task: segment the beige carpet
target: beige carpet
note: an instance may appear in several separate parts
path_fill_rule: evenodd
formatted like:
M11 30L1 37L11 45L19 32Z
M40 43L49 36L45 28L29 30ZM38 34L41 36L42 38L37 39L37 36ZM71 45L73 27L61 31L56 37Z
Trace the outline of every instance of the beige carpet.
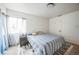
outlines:
M9 48L7 48L9 49L5 51L4 54L5 55L17 55L18 50L18 46L13 46Z
M22 53L24 54L19 54L20 50L21 49L17 46L13 46L9 48L7 48L9 49L4 52L4 55L33 55L32 49L27 49Z
M25 48L27 49L21 48L19 47L21 46L13 46L9 48L7 48L9 49L4 52L4 55L34 55L33 50L30 48ZM71 53L67 55L79 55L79 46L75 45L73 45L73 47L70 52ZM63 50L61 49L57 51L57 53L56 51L54 55L63 55L64 51L64 50L68 50L66 49ZM70 45L69 43L68 46ZM21 52L21 53L20 54L20 52ZM62 52L63 52L63 53L62 54Z

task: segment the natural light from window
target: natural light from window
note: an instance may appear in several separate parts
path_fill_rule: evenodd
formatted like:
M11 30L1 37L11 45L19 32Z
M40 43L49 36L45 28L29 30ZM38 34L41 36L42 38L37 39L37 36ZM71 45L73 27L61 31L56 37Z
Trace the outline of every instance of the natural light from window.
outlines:
M26 19L18 18L12 17L8 17L8 30L9 34L13 33L11 34L16 33L25 34L26 32L26 26L27 28L26 24L27 26L26 21L27 23Z

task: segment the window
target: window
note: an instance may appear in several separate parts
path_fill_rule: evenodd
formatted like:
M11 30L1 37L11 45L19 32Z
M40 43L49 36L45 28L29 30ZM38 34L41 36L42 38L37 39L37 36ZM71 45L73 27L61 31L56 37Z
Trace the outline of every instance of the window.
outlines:
M16 33L20 33L20 34L24 33L25 35L26 31L26 26L27 28L26 24L27 26L26 21L27 23L26 19L19 18L9 17L8 18L8 32L9 34L13 33L11 34Z

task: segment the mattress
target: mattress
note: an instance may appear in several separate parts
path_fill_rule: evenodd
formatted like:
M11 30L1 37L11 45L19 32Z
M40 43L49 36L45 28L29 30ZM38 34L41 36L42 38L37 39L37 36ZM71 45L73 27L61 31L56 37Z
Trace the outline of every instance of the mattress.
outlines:
M41 35L37 35L33 36L35 35L30 35L28 36L28 40L32 47L34 51L34 54L39 55L53 55L54 52L58 49L64 46L65 44L64 38L60 36L49 34L43 34Z

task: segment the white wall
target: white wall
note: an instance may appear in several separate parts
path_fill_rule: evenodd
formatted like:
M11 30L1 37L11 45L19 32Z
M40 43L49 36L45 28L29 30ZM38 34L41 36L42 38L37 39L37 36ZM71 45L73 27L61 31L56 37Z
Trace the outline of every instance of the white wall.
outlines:
M27 22L27 32L34 32L41 31L46 33L46 31L47 33L49 28L48 27L48 23L49 21L45 19L35 18L37 19L28 19Z
M79 44L79 11L78 11L68 14L58 17L50 19L49 22L49 32L52 33L63 36L67 42L68 41L76 44Z
M0 4L0 8L1 12L5 13L6 15L6 10L5 6L1 3Z
M49 20L48 19L37 16L26 14L21 12L15 11L8 9L7 10L7 14L13 17L26 18L27 22L27 32L33 32L42 31L46 33L49 31Z

